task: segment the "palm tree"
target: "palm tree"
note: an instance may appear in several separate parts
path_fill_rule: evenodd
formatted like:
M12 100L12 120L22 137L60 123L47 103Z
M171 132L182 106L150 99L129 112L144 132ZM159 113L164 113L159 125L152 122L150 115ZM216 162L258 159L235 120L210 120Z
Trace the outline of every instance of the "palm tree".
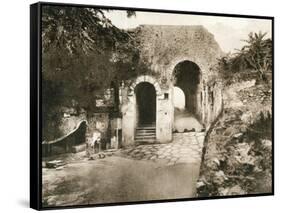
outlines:
M251 32L248 36L248 40L244 40L247 44L238 52L236 57L233 59L232 63L234 64L238 62L245 65L249 68L251 68L258 72L259 72L261 78L265 80L265 72L270 71L272 67L272 43L271 39L265 39L266 33L253 33Z

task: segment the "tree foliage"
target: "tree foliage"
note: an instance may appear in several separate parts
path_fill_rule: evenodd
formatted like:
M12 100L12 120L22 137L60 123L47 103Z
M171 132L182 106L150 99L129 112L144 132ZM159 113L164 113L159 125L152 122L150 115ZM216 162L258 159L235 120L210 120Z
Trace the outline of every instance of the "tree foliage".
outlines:
M265 73L271 71L272 67L272 40L268 38L265 40L266 33L258 32L260 33L253 33L251 32L248 36L248 40L243 40L247 43L242 48L235 53L231 55L224 56L219 60L219 64L221 67L221 69L225 71L238 72L246 70L252 70L257 71L262 79L266 78L265 77Z
M53 138L59 135L58 128L62 114L60 110L62 106L74 107L78 110L83 108L89 111L95 110L95 98L106 89L114 87L118 92L118 86L120 81L130 78L136 74L139 61L139 53L135 46L135 41L131 34L114 26L106 16L106 10L79 7L59 6L43 6L42 11L42 69L43 131L43 138ZM130 17L135 15L135 11L130 11L126 13Z
M74 98L82 105L86 107L94 105L90 100L94 100L94 94L101 90L111 87L112 83L116 83L123 79L129 78L134 75L135 69L134 64L137 64L139 51L134 47L134 40L129 33L114 26L106 16L104 10L89 8L50 6L44 6L42 18L42 28L43 64L42 68L43 72L43 80L50 83L45 85L56 86L58 90L62 90L63 98L67 100ZM135 13L131 10L127 15L132 17Z

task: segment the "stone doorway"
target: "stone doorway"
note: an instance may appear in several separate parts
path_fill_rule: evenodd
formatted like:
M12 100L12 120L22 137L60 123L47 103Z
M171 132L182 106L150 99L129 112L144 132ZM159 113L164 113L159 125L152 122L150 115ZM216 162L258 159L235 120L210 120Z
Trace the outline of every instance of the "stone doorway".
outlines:
M173 101L174 105L174 126L173 131L176 132L197 131L201 131L202 126L198 120L200 113L200 104L199 106L200 100L200 69L198 65L193 62L185 60L179 63L175 66L173 74L174 85L173 89L174 99Z
M184 61L179 63L178 63L174 69L174 86L178 87L179 88L184 92L185 98L185 108L189 113L196 114L198 108L197 106L198 100L197 100L199 92L200 74L200 69L196 63L189 61Z
M156 91L154 87L151 83L146 82L142 82L137 85L135 89L136 95L136 112L137 116L136 117L137 121L136 123L138 127L149 126L155 126L156 120Z
M163 143L170 142L172 138L173 107L171 99L172 95L172 91L166 89L163 91L156 79L152 76L146 75L141 75L136 78L128 87L124 87L123 94L127 94L127 97L122 97L122 143L124 146L137 144L140 143ZM152 126L138 126L141 125L145 125L147 124ZM146 103L146 106L141 105Z

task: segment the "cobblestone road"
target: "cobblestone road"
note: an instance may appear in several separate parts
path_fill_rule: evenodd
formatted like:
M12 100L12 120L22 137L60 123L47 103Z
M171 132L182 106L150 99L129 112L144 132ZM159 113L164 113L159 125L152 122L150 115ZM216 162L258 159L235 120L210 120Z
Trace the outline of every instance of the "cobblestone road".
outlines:
M128 148L123 150L122 153L124 156L139 160L149 160L156 161L161 159L166 161L167 165L174 165L182 163L196 163L201 164L201 157L203 145L205 134L204 132L191 132L189 133L177 133L173 134L173 142L166 144L158 144L140 145L133 148Z

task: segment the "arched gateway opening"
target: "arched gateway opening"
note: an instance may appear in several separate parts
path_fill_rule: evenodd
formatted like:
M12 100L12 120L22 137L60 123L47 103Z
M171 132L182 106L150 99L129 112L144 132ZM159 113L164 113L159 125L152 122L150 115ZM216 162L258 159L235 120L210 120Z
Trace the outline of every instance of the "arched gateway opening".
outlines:
M185 61L178 63L174 69L174 86L178 87L184 92L185 96L185 107L186 111L191 112L189 113L195 114L197 110L197 102L198 86L200 82L200 69L198 65L193 62L189 61Z
M154 87L155 86L150 83L146 82L142 82L137 85L135 89L136 97L136 112L137 116L136 117L137 121L136 123L138 127L145 126L155 126L156 120L156 91Z
M200 81L200 69L198 65L193 62L189 61L182 61L176 65L173 72L174 88L174 131L178 132L191 131L200 131L202 127L196 118L199 113L198 103L201 101L197 99L200 98L200 87L199 89ZM178 106L178 102L181 102L181 107ZM184 98L186 100L180 100Z

